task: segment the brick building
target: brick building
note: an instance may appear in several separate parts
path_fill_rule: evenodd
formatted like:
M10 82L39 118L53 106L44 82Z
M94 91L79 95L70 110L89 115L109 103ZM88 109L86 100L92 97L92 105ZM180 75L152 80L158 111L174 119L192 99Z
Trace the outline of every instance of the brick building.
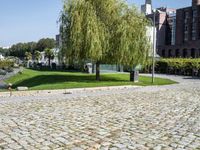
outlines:
M162 8L158 8L156 14L157 39L157 52L160 56L165 57L180 57L189 58L189 57L193 58L200 57L200 0L192 0L192 6L175 10L175 9ZM147 18L153 19L153 14L148 14Z
M175 30L174 26L176 18L175 13L176 15L176 9L173 9L161 7L162 8L157 8L156 15L156 22L155 22L157 30L157 47L167 45L174 45L175 41L175 36L174 38L175 32L174 34ZM152 21L154 16L154 14L148 14L147 17L148 18Z
M195 58L200 57L200 0L194 0L192 1L192 5L193 6L179 9L177 9L176 14L176 23L175 27L176 31L175 38L175 44L169 44L158 46L158 54L163 57L178 57L191 58ZM166 32L171 32L170 30L166 30Z

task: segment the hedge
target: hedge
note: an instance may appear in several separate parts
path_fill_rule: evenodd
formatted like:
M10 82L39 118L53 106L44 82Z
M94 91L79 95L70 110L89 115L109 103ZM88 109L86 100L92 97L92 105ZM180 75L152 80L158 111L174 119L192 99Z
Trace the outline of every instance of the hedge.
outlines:
M194 73L198 73L200 70L200 58L195 59L185 58L171 58L169 59L162 59L156 62L156 68L157 72L162 73L180 74L187 75L193 75Z

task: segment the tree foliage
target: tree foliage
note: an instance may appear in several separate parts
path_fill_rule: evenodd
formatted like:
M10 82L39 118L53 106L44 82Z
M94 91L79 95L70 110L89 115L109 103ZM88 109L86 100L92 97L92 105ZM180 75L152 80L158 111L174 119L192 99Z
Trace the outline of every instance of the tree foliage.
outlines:
M195 59L187 58L169 58L167 59L162 59L157 62L157 66L160 67L166 66L165 67L165 68L169 68L176 69L184 70L191 69L191 70L195 69L200 70L200 60L199 58Z
M12 45L10 49L9 49L11 57L12 56L14 56L22 58L25 57L25 53L28 52L33 53L36 48L36 42L29 42L27 43L19 43Z
M50 65L51 59L54 59L54 55L55 57L53 50L49 48L46 48L45 51L45 57L49 58L48 59L48 63L50 68L51 63Z
M18 57L23 58L25 57L25 53L28 52L32 53L33 54L34 54L36 50L40 51L40 52L45 50L47 48L55 48L55 40L50 38L44 38L42 39L41 39L37 42L31 42L23 43L19 43L12 45L7 51L6 49L6 54L10 53L9 54L9 55ZM2 51L1 48L0 51Z
M41 52L37 50L34 52L35 61L36 59L38 63L41 58Z
M28 61L32 59L32 54L29 52L25 52L25 60Z
M138 10L134 6L130 6L122 0L105 0L107 1L99 0L65 0L63 9L61 17L61 26L60 31L62 39L62 51L65 55L69 62L74 61L78 61L80 62L88 60L98 63L102 63L120 64L130 66L135 66L139 64L143 64L148 56L149 42L146 35L146 27L148 23L144 16L140 14Z
M56 44L55 40L51 38L45 38L41 39L37 42L36 49L40 51L44 51L47 47L48 48L50 49L55 48L55 44Z
M4 59L6 60L0 60L0 69L10 68L14 66L14 62L10 60Z
M5 55L3 56L8 56L9 54L9 50L6 48L4 48L0 47L0 54Z

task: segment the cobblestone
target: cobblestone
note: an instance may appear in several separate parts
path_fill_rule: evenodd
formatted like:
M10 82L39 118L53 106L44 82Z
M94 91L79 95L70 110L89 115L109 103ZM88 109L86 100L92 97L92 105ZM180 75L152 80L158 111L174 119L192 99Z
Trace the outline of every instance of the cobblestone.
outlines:
M119 90L114 93L98 94L92 96L76 97L54 97L47 99L31 99L28 96L23 98L23 100L11 100L8 98L0 101L0 149L42 149L46 150L50 149L93 150L155 150L185 150L200 149L200 84L187 83L188 87L181 85L171 85L164 88L160 87L144 87L137 89L123 91Z

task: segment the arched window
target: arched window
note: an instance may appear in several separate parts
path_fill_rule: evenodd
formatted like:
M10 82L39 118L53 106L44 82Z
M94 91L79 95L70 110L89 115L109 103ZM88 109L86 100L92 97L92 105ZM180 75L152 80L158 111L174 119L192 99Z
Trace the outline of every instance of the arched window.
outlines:
M162 57L166 57L165 54L165 49L163 49L162 52Z
M180 57L180 53L179 49L176 49L176 55L175 53L176 57Z
M171 48L168 52L168 57L172 57L172 51Z
M195 49L191 49L191 56L192 58L196 58L196 54Z
M184 49L183 52L183 58L186 58L187 56L187 49Z

